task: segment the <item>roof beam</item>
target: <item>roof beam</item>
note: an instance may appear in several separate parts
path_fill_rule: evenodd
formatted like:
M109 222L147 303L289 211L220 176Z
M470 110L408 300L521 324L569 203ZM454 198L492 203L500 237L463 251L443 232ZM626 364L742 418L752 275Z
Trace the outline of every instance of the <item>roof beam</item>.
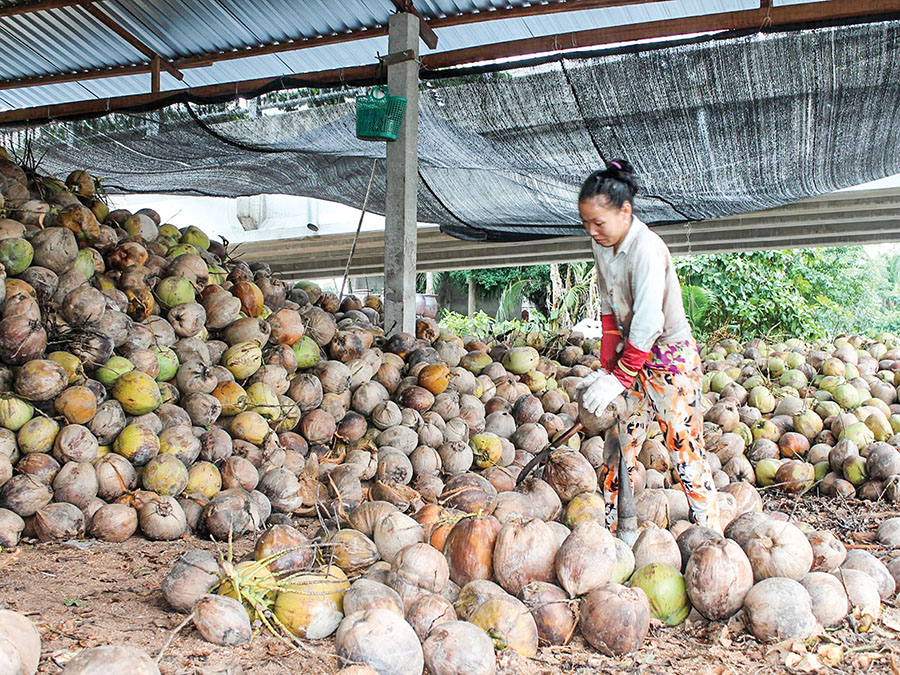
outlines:
M17 4L0 8L0 18L68 7L86 4L86 0L35 0L30 2L21 2Z
M86 2L82 7L98 21L148 58L151 62L151 73L161 67L174 77L180 81L184 79L183 73L164 58L117 22L93 2Z
M642 23L539 37L424 55L421 60L424 70L435 70L499 58L519 57L568 49L599 47L607 44L645 39L672 37L700 32L757 29L765 23L772 26L792 26L810 23L870 18L900 12L900 0L830 0L826 2L815 2ZM373 65L268 78L161 93L155 96L129 96L36 107L0 113L0 125L94 114L171 103L175 94L201 96L251 94L262 87L287 88L298 85L290 83L291 76L324 85L351 84L353 80L370 81L380 76L379 66ZM171 62L177 68L203 67L216 62L386 35L387 27L360 31L219 54L199 55ZM0 89L12 89L38 85L151 72L150 63L83 73L67 73L43 77L0 82Z
M412 0L392 0L392 3L399 13L410 13L419 18L419 36L429 49L433 50L437 47L438 41L438 36L419 11L415 7Z

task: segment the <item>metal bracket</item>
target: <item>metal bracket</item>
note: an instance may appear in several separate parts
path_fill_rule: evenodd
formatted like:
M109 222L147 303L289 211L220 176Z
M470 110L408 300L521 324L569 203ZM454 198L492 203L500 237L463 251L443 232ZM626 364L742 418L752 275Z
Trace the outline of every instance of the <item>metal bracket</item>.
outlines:
M379 61L386 66L390 66L409 61L416 61L416 56L414 50L409 49L389 54L385 56L379 56Z

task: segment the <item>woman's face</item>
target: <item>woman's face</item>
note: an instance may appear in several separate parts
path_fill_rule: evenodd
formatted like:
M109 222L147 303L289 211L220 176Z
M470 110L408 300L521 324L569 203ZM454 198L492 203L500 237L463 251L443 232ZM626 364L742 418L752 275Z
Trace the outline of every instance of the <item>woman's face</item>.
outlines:
M627 201L620 207L612 206L605 196L597 196L578 203L579 211L583 226L588 235L599 245L605 247L616 247L624 239L632 220L632 204Z

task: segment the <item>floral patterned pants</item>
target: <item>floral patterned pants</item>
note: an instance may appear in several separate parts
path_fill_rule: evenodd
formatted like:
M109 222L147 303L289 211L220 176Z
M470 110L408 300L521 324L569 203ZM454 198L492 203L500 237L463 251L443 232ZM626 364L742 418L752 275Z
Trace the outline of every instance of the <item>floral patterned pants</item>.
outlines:
M626 393L627 412L617 427L626 464L631 472L634 468L637 456L647 436L648 426L654 418L658 423L682 487L686 494L694 522L720 532L719 512L715 486L706 457L703 439L701 368L699 356L691 340L687 349L679 349L678 359L664 359L664 367L657 367L660 355L656 348L647 366L640 371L631 390ZM608 466L603 486L608 525L613 532L617 522L616 498L618 491L617 466Z

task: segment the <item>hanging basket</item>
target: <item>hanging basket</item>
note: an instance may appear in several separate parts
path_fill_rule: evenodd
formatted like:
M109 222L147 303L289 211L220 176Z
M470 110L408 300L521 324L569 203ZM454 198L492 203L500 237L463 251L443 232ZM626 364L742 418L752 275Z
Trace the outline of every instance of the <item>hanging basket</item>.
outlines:
M398 138L407 102L405 98L389 95L387 86L378 86L370 88L364 95L356 97L356 136L362 140L383 141L393 141Z

